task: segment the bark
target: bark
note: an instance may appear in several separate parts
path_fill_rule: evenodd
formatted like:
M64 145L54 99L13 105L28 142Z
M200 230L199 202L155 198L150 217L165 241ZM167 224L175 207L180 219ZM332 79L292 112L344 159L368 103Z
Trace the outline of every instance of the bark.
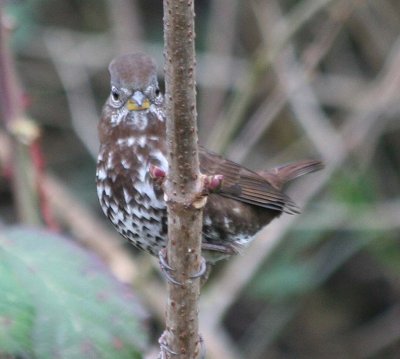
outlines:
M167 132L169 171L165 185L168 207L168 244L167 249L168 263L174 270L171 274L181 285L168 283L168 299L166 315L166 330L162 338L169 350L164 350L164 356L168 358L200 358L200 338L198 332L198 302L200 290L199 278L191 279L192 275L199 271L201 258L202 207L204 202L198 201L202 188L200 174L197 141L195 76L194 25L194 1L189 0L175 1L164 0L165 79L166 85Z

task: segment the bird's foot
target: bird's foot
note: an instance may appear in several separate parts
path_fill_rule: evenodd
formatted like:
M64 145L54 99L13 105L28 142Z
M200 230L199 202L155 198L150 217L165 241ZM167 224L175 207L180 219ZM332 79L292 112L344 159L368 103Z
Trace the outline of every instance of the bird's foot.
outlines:
M166 337L168 332L164 331L162 335L160 337L158 343L159 341L160 349L160 353L158 357L158 359L167 359L169 353L169 356L174 356L179 354L170 348L169 348ZM199 358L201 359L205 359L206 355L206 349L204 341L201 335L199 337L200 354Z
M203 258L205 257L201 257L201 261L199 271L195 273L190 276L191 279L195 279L201 277L205 275L207 271L207 264L205 259Z
M205 359L206 357L206 348L205 343L201 335L199 337L200 353L200 359Z
M178 282L171 274L171 272L175 271L168 263L167 256L167 252L166 248L162 248L159 252L158 258L159 260L160 268L163 274L168 281L176 285L182 286L182 283Z
M168 357L168 353L171 356L178 355L178 353L169 348L168 345L166 337L167 333L165 330L162 335L160 337L158 343L159 341L160 349L160 353L158 358L161 359L165 359Z
M159 251L158 257L161 270L163 274L169 282L170 282L176 285L182 286L183 284L175 279L172 275L171 272L172 272L176 271L169 265L167 257L167 252L166 248L164 248ZM201 258L200 267L198 271L190 276L190 279L195 279L201 277L203 277L207 272L207 265L206 261L202 256Z

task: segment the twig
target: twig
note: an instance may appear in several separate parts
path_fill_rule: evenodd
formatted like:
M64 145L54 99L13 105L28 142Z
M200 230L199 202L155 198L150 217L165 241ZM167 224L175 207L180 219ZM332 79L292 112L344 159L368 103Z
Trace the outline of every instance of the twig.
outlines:
M337 153L344 151L344 146L334 127L331 125L329 120L320 107L319 103L311 87L307 82L305 72L300 63L295 60L294 54L294 50L290 45L286 50L281 53L280 60L274 64L278 79L287 94L288 101L295 115L296 122L300 125L316 148L326 161L330 163L343 155ZM293 92L293 88L298 86L298 82L303 85Z
M67 33L63 33L63 37L50 32L43 32L43 39L51 59L56 69L62 84L65 90L71 116L72 124L76 134L93 158L96 158L99 146L97 136L93 136L93 130L96 126L98 121L98 115L94 98L91 88L88 74L84 66L80 63L73 65L67 60L71 55L71 47L75 40Z
M319 206L318 211L311 211L303 216L302 221L295 225L295 230L315 231L328 230L334 230L339 227L343 230L351 231L372 232L382 231L384 232L393 231L400 228L400 223L398 219L400 216L400 203L396 200L385 202L377 204L352 206L341 203L325 203L321 206Z
M238 0L212 0L209 15L207 38L208 45L206 47L211 53L225 56L226 60L223 66L215 66L213 57L206 57L204 65L205 72L222 82L227 83L229 78L238 77L233 66L233 58L231 54L235 44L235 26L239 9ZM228 88L214 88L205 84L204 89L200 96L199 125L201 135L208 135L213 129L217 116L222 110L223 100L226 95ZM220 20L224 17L224 21Z
M330 48L330 46L344 23L352 13L353 7L346 3L340 3L333 9L342 16L337 16L327 22L323 28L319 29L320 33L315 42L310 44L303 52L303 57L306 62L304 75L300 78L298 75L295 79L291 79L291 88L284 91L276 85L272 93L252 116L247 119L247 123L243 127L237 137L227 149L227 154L237 161L243 161L252 149L254 144L258 142L267 129L277 117L284 107L293 92L297 92L310 81L313 73ZM269 22L270 18L266 19L261 16L262 13L266 13L272 17L270 13L270 9L263 11L257 7L254 11L257 14L256 19L261 31ZM264 31L264 38L270 34Z
M304 24L312 18L317 12L321 11L324 7L328 7L333 0L321 0L319 1L310 0L299 3L287 16L287 22L291 26L282 29L282 24L277 24L274 30L276 36L276 40L268 49L262 45L257 51L255 57L248 72L248 76L241 91L237 91L233 98L225 116L218 121L216 126L208 141L208 145L218 151L224 151L232 138L244 119L248 107L260 86L259 85L266 71L275 60L279 53L291 39L294 34L301 29Z
M107 3L108 11L111 25L111 29L115 43L115 47L118 53L126 53L127 49L126 44L129 43L131 48L139 48L142 43L143 33L143 25L141 19L140 9L138 5L138 1L124 0L108 0Z
M200 291L200 281L191 277L200 270L201 256L202 211L205 201L199 201L199 195L202 188L200 176L197 143L195 80L194 23L194 0L176 1L164 0L165 77L166 87L167 133L169 172L165 185L168 209L168 239L167 252L169 266L173 268L174 279L181 285L168 282L168 302L166 312L166 330L160 340L163 358L200 358L201 346L198 330L198 302Z
M32 121L27 119L24 112L22 97L22 92L18 83L17 77L11 52L9 48L9 36L14 24L4 14L0 3L0 108L4 124L9 132L13 134L12 145L12 157L9 163L11 169L13 194L17 210L18 216L21 222L33 225L37 225L41 224L39 197L37 189L36 174L35 168L30 157L30 148L39 136L39 131Z
M76 66L85 68L90 75L103 71L105 66L117 51L111 45L114 39L108 34L90 34L53 27L48 27L40 33L40 40L49 34L60 40L59 46L58 50L64 55L57 60L66 62L70 66ZM246 76L247 62L245 59L235 56L218 55L209 51L205 51L197 54L197 85L202 87L213 88L220 90L225 90L229 88L237 89L242 82L242 79ZM27 46L18 50L19 54L38 59L47 61L48 57L47 50L47 46L41 42L35 43L35 46ZM144 41L137 44L136 48L140 48L158 61L162 60L160 55L162 48L159 43L153 43ZM225 72L227 63L231 64L234 77L219 76ZM126 49L132 49L132 42L121 41L121 45ZM206 70L209 63L212 63L214 71L212 73ZM69 38L73 40L73 44L68 40L64 40ZM163 72L158 75L163 76Z

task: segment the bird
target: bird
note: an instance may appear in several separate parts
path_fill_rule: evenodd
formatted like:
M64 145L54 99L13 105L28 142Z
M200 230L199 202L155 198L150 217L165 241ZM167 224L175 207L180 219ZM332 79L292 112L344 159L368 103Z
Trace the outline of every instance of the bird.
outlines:
M109 66L110 80L110 94L103 107L98 129L100 144L96 170L96 184L99 201L102 209L117 231L139 249L157 257L167 246L167 207L162 184L152 173L152 168L161 173L168 173L166 129L166 118L164 96L159 88L155 61L145 53L131 53L118 56L112 60ZM269 170L256 172L199 146L200 172L208 176L219 176L220 182L215 190L209 193L203 214L202 241L202 252L206 262L211 264L239 253L250 244L260 230L283 213L292 214L299 214L299 208L283 191L285 185L294 179L323 168L323 162L314 159L304 160L276 167Z

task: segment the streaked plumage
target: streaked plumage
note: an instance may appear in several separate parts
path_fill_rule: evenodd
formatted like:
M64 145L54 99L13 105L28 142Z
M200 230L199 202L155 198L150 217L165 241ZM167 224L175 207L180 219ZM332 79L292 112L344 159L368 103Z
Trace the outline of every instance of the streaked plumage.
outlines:
M111 95L104 106L99 126L100 148L96 174L98 195L103 211L120 233L137 247L155 255L166 245L167 231L167 214L162 189L159 184L149 174L149 165L157 166L167 173L169 167L166 158L166 135L163 97L158 88L156 67L152 59L144 54L139 53L120 56L112 61L109 68L111 77ZM223 174L222 184L217 193L210 194L204 210L203 241L203 248L209 261L214 261L236 253L250 242L258 231L283 212L290 214L298 213L298 209L291 199L281 191L285 183L297 177L323 168L321 162L310 160L276 168L269 171L257 173L200 147L200 162L201 172L208 175Z

